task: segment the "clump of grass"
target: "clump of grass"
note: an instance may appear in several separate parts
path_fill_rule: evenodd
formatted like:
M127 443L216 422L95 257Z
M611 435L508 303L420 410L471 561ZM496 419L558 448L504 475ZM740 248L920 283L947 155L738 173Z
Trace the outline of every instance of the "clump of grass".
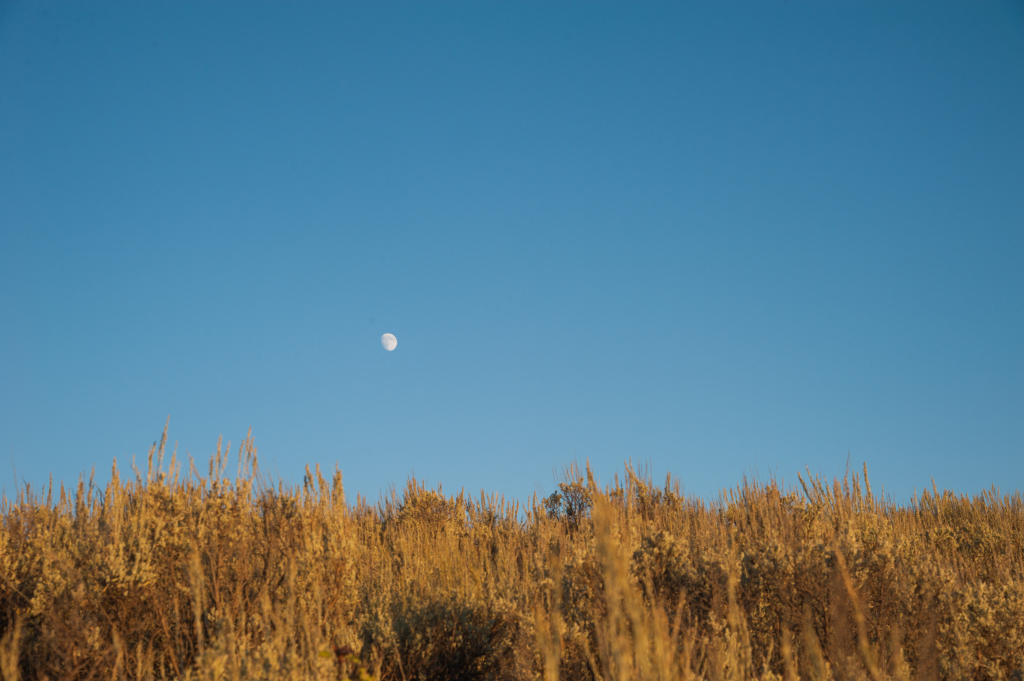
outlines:
M839 480L803 477L795 490L772 481L745 482L711 502L684 496L671 476L661 486L627 464L624 476L602 489L586 467L568 466L555 494L520 505L495 496L449 495L414 481L371 506L362 497L347 503L339 471L328 481L317 468L297 487L275 484L260 474L252 438L243 441L231 476L226 448L218 446L205 476L165 458L166 435L149 453L146 469L122 480L116 468L103 489L82 480L75 489L20 490L16 499L3 501L0 535L0 678L5 679L302 679L506 679L570 680L751 679L1017 679L1024 677L1024 507L1020 496L987 492L971 498L931 489L902 506L871 493L866 471Z

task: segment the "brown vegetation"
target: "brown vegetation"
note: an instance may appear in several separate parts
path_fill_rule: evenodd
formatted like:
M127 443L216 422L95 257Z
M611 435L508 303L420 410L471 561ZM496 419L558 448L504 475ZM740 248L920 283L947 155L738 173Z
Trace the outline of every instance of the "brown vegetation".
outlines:
M601 490L587 471L570 465L556 495L521 506L493 497L448 496L414 482L376 505L346 503L338 472L330 482L314 471L299 488L272 485L260 476L251 439L244 441L233 481L227 478L228 456L218 448L206 477L163 466L163 442L151 452L147 471L126 482L116 475L104 489L81 483L77 490L24 491L3 506L0 534L0 673L3 679L508 679L882 679L1018 679L1024 669L1024 506L1020 497L985 493L972 499L932 490L902 506L872 494L865 473L831 483L809 477L793 492L770 482L745 482L713 503L683 496L671 478L659 487L627 465L624 478Z

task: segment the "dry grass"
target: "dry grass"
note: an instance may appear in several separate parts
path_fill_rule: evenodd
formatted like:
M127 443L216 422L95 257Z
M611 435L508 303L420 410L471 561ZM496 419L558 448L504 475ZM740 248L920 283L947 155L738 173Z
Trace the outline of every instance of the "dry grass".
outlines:
M376 505L346 503L339 473L327 482L317 469L296 489L270 483L260 476L251 439L239 449L238 469L228 479L228 456L218 448L206 476L180 474L174 459L163 466L163 443L151 450L147 470L126 481L115 475L104 489L81 483L76 490L24 491L3 506L0 533L0 673L4 679L544 679L910 679L1021 679L1024 668L1024 509L1020 495L964 497L932 490L902 507L872 494L865 474L832 482L805 478L796 492L771 482L745 482L713 503L684 497L671 479L659 487L627 465L625 479L600 490L587 471L570 465L556 494L523 507L494 497L449 496L414 482Z

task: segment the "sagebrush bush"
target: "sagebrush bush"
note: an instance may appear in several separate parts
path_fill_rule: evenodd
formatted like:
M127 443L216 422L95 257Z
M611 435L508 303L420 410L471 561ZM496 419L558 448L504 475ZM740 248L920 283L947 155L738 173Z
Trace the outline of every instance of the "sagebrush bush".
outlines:
M251 437L240 446L237 471L228 476L228 455L219 446L206 475L182 474L174 457L164 466L165 437L150 453L146 470L125 481L116 470L103 490L81 481L76 489L23 490L3 504L0 532L0 675L4 679L418 679L723 679L1024 679L1024 507L1019 493L1001 497L995 490L970 498L932 489L902 506L872 494L865 473L833 481L802 477L798 489L784 489L774 481L744 483L711 502L683 496L673 478L658 486L627 464L624 478L600 489L586 468L568 466L556 494L521 505L492 496L445 495L413 480L375 505L345 500L340 472L330 480L311 470L300 487L271 483L260 474Z

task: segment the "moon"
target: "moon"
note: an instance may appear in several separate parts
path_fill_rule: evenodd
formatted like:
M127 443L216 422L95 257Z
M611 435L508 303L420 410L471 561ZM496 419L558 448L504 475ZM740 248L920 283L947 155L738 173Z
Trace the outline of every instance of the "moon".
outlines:
M392 351L396 348L398 343L397 339L393 334L389 333L384 333L381 338L381 344L383 348L387 351Z

